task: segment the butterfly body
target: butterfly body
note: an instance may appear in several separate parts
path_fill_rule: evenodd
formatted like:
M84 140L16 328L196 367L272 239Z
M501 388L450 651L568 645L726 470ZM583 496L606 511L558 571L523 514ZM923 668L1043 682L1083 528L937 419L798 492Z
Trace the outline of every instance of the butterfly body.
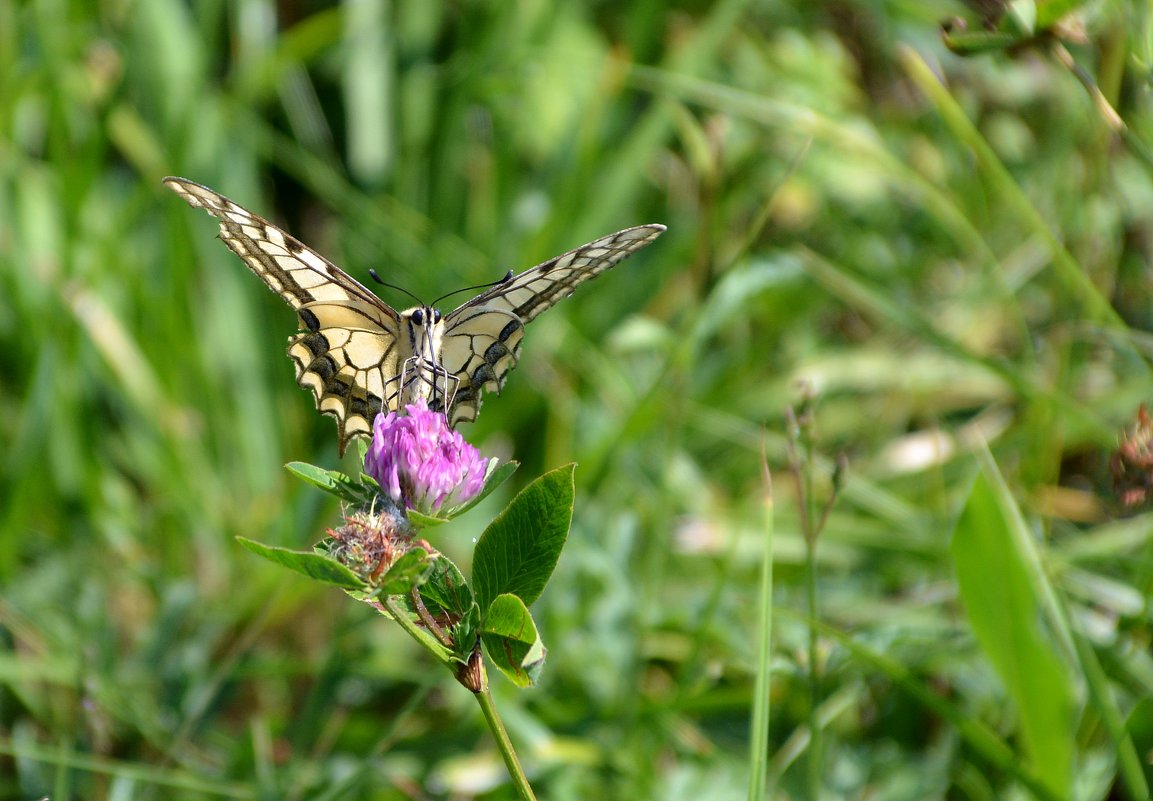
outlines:
M296 310L301 330L289 339L288 354L295 366L297 383L312 392L319 412L337 418L341 454L352 438L370 434L374 416L423 399L432 408L443 412L451 424L476 419L484 390L500 392L509 371L516 365L525 325L585 281L595 277L653 240L666 229L660 225L637 226L606 236L503 280L446 314L426 304L399 312L331 262L280 229L209 188L183 178L169 177L163 181L193 206L203 208L220 221L220 237L265 284Z

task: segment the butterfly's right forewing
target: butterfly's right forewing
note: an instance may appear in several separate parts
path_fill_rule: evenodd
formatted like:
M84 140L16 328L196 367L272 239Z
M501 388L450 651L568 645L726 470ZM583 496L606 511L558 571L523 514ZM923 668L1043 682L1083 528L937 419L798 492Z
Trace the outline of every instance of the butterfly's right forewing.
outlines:
M453 423L472 421L477 417L484 391L500 391L509 371L516 365L525 325L564 298L570 296L579 285L595 278L656 239L666 228L662 225L652 224L625 229L593 241L533 267L471 299L447 315L441 355L443 366L459 380L449 419Z
M301 332L290 338L288 353L296 368L297 383L313 392L318 410L337 419L340 453L351 438L370 433L374 416L382 410L395 410L399 404L400 364L403 360L399 335L400 315L340 268L277 227L212 190L186 179L169 177L164 182L193 206L202 208L220 221L220 238L274 291L298 312Z

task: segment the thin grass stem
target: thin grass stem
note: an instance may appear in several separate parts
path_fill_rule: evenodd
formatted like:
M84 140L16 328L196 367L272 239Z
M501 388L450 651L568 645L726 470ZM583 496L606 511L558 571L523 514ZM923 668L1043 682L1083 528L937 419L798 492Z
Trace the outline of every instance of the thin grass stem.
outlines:
M750 745L750 781L748 791L749 801L766 798L766 779L769 745L772 628L774 508L770 473L762 445L761 463L765 497L765 509L763 545L759 599L760 616L758 630L757 668L752 713Z

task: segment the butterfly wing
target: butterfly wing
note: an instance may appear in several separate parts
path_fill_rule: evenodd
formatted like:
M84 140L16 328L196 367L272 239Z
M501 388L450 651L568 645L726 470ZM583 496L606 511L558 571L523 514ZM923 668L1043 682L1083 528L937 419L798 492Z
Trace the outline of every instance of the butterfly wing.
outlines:
M655 239L665 230L665 226L654 224L629 228L598 239L529 269L473 298L450 313L445 319L440 355L442 366L459 381L448 415L452 424L475 420L480 408L482 391L487 389L499 392L509 371L516 365L525 325L560 300L571 295L577 286L598 276Z
M295 366L297 384L312 391L319 412L336 418L341 455L352 437L370 434L372 421L380 410L395 410L399 404L401 351L400 315L347 273L282 230L207 187L182 178L168 177L163 181L192 206L202 208L220 221L220 238L264 283L297 311L302 331L289 339L288 354Z

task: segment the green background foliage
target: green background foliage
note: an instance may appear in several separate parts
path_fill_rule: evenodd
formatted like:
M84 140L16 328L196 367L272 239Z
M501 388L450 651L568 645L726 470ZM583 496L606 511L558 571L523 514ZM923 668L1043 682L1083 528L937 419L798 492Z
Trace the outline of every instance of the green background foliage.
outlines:
M338 503L282 469L292 459L354 472L282 353L294 316L214 238L216 225L160 186L165 174L187 175L276 221L364 281L370 268L424 298L495 279L621 227L661 221L664 237L529 326L520 365L465 435L487 453L522 461L522 469L478 509L428 534L463 567L484 523L537 474L577 461L574 525L552 581L532 610L550 654L536 688L521 691L493 672L497 700L539 795L549 799L744 799L763 518L762 447L775 476L775 612L769 778L775 797L875 799L1137 798L1153 752L1151 626L1153 521L1117 504L1108 457L1139 404L1152 398L1153 172L1141 148L1153 138L1148 73L1153 30L1145 4L1101 1L1068 30L1068 51L1129 126L1124 138L1048 42L962 59L941 44L939 22L975 13L954 2L589 1L257 0L0 0L0 799L510 799L512 790L472 698L372 609L249 554L234 537L305 550L339 520ZM812 484L822 503L836 453L851 463L816 549L819 647L808 650L804 551L786 456L784 409L800 402L802 381L818 394Z

